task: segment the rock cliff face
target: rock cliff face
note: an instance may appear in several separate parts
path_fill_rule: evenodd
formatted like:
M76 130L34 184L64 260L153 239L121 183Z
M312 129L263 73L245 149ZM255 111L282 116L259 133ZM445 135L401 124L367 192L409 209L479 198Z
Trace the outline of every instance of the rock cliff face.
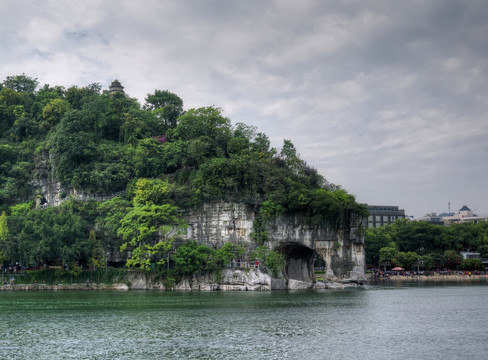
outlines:
M318 227L309 225L306 218L298 216L282 216L276 218L268 223L266 230L268 235L265 244L268 248L282 252L286 258L285 277L289 288L291 284L290 279L301 283L296 287L304 287L303 283L311 285L315 282L313 264L316 253L320 254L326 262L326 281L357 282L365 282L364 268L365 264L364 245L364 236L361 231L361 218L351 218L351 228L335 230L326 225ZM219 202L206 204L200 209L187 210L183 215L188 224L187 232L184 240L193 239L213 247L218 248L228 242L243 246L251 253L257 245L251 237L253 229L253 223L257 215L251 207L241 203L233 203ZM91 199L102 201L109 199L118 194L103 196L88 194L69 188L64 188L50 176L50 180L37 180L32 183L36 188L37 194L42 195L43 203L56 207L70 195L84 201Z
M283 216L278 217L270 222L267 227L268 238L265 244L271 249L280 251L285 255L286 263L285 274L287 278L307 283L314 283L313 266L314 257L316 253L320 254L326 262L326 277L327 281L360 282L365 282L364 269L365 264L364 245L364 236L361 231L361 218L351 218L351 228L335 230L327 226L317 227L308 224L307 219L297 216ZM249 249L254 249L256 245L250 236L253 230L253 224L256 214L252 209L244 204L228 203L205 204L202 209L185 212L185 217L189 225L186 238L193 239L211 246L218 247L229 241L239 245L245 246Z
M40 201L40 205L55 206L59 206L60 204L71 196L82 201L94 200L99 201L103 201L108 200L122 193L117 193L109 195L99 195L91 193L87 193L70 187L64 186L61 183L54 179L51 181L44 179L36 179L31 181L36 193L38 201Z

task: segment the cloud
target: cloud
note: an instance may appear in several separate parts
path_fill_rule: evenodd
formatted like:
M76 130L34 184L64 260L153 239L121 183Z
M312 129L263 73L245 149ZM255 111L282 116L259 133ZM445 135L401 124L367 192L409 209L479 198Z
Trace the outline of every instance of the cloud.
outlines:
M274 147L280 147L284 138L292 140L302 157L329 180L342 185L362 201L398 205L418 217L448 202L476 201L480 210L488 211L488 194L483 191L488 173L487 127L488 99L487 86L488 54L487 31L488 4L483 0L434 0L426 2L392 2L385 0L299 1L144 1L104 1L64 2L62 7L58 1L36 2L22 0L0 3L1 14L7 14L0 25L1 49L0 78L23 72L51 85L80 86L99 81L105 89L116 76L129 94L144 103L144 97L155 89L168 89L183 97L185 108L218 105L233 122L244 122L269 135Z

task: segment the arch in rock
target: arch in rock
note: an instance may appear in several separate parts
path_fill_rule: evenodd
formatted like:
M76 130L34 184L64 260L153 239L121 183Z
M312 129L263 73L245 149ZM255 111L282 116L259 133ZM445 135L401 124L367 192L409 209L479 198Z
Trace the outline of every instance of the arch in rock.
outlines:
M289 279L312 283L315 282L314 269L314 260L316 251L304 245L297 242L288 242L286 243L282 243L277 247L274 250L283 254L285 261L284 273L287 279Z

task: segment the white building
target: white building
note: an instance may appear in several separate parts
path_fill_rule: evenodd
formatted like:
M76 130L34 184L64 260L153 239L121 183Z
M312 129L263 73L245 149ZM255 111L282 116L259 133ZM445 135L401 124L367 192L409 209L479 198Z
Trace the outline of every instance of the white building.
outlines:
M443 217L442 220L447 224L457 223L464 222L476 222L483 219L476 215L475 215L471 209L469 209L465 204L458 212L457 214L450 216Z

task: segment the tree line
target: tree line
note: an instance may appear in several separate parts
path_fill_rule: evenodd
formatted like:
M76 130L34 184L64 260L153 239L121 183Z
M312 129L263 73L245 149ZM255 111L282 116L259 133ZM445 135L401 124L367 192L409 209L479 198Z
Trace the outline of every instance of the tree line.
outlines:
M488 258L488 222L472 223L455 223L448 226L431 224L425 221L413 221L406 219L399 219L393 224L381 227L367 229L365 237L366 262L375 266L379 264L388 262L393 266L399 266L408 269L416 269L420 260L426 269L452 269L485 270L480 259L467 259L463 261L460 252L465 251L479 252L482 258Z

